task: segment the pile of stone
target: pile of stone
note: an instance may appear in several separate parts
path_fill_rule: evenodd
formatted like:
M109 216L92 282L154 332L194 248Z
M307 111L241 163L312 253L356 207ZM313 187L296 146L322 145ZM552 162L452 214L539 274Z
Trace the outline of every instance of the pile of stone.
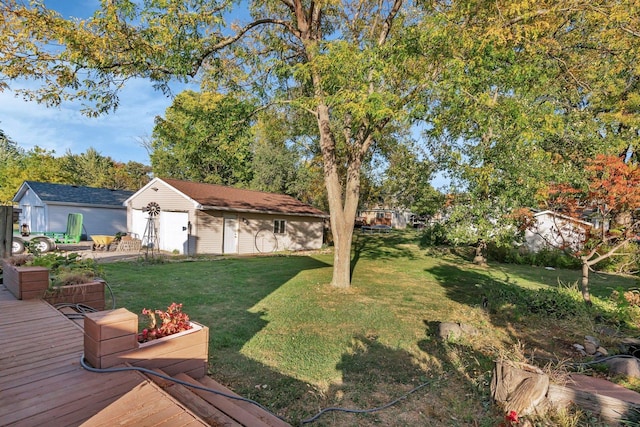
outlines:
M585 336L583 344L576 343L573 346L580 355L593 357L593 363L601 363L607 366L610 374L615 375L620 374L636 378L640 378L640 360L633 355L636 351L640 352L640 339L632 338L623 338L620 342L620 354L609 356L609 351L603 347L598 339L592 336Z

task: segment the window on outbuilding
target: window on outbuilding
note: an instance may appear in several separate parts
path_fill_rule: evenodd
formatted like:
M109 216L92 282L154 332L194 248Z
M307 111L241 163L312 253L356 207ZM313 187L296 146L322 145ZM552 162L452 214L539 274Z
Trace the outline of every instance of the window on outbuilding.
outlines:
M274 234L285 234L286 226L286 221L284 220L274 220Z

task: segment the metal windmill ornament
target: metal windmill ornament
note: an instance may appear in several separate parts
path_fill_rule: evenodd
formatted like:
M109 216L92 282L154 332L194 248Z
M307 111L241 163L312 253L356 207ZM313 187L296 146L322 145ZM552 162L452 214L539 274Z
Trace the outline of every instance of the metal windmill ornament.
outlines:
M143 244L146 249L146 257L148 257L150 252L152 257L155 251L159 253L158 242L158 238L156 230L155 222L155 218L159 216L160 212L160 207L158 203L154 202L150 202L142 210L148 214L147 223L143 237Z

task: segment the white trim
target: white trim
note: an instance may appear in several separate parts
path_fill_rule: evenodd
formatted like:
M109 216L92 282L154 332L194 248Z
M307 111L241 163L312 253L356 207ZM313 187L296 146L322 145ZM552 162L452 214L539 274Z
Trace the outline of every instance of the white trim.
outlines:
M128 206L129 203L141 193L159 182L161 183L169 189L173 191L184 198L194 206L197 210L201 205L196 201L190 197L178 190L174 187L160 178L154 178L148 183L136 192L123 202L123 206Z
M556 212L549 210L543 210L545 211L538 212L533 215L535 217L545 214L547 214L553 216L559 217L566 220L571 221L577 222L589 227L593 227L593 224L580 219L579 219L572 217Z

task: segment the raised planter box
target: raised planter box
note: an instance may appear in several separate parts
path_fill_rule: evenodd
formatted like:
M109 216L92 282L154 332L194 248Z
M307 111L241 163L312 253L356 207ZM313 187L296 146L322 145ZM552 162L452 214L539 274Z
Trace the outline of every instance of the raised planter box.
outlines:
M43 299L53 305L60 304L82 304L93 308L99 311L105 310L105 282L99 278L90 282L81 284L60 286L47 290L44 294Z
M203 377L207 374L209 329L205 326L192 321L194 327L190 330L140 344L137 342L138 322L138 316L125 309L113 310L87 314L84 321L84 350L86 360L93 366L97 368L107 368L125 363L150 369L161 369L169 375L180 373L185 373L195 378Z
M8 290L17 298L21 300L42 298L49 285L49 269L44 267L26 266L15 266L9 263L5 260L2 260L3 278L3 283Z

